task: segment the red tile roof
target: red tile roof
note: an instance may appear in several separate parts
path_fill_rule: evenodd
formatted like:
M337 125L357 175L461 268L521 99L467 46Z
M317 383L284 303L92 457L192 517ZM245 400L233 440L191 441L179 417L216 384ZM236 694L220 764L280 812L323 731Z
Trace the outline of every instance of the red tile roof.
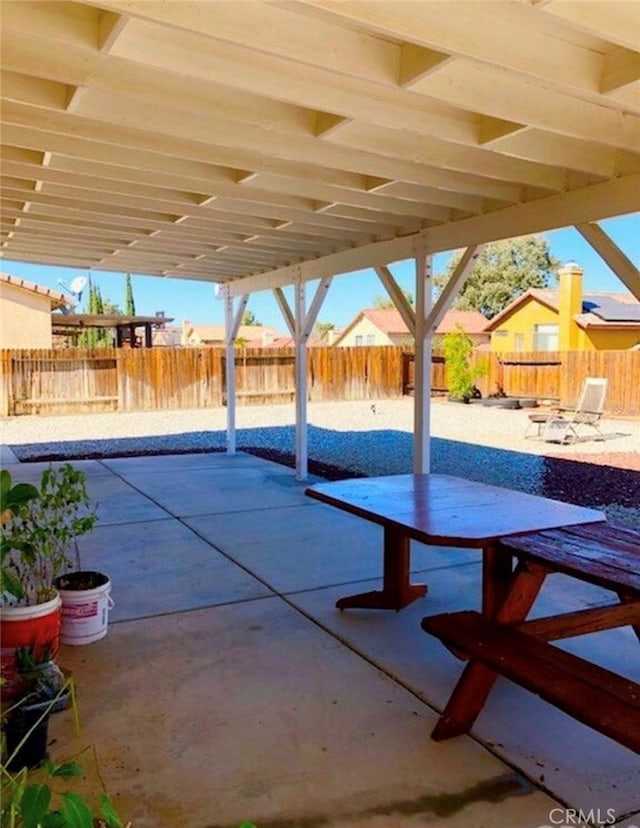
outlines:
M71 304L71 299L64 294L46 287L39 285L19 277L13 276L6 273L0 273L0 282L4 283L29 292L48 297L50 300L52 308L57 308L63 305Z
M477 311L448 310L435 333L440 335L455 331L460 326L467 334L475 334L483 332L488 320ZM407 327L399 312L394 308L384 309L375 308L362 310L362 315L383 331L389 335L405 334L409 332Z

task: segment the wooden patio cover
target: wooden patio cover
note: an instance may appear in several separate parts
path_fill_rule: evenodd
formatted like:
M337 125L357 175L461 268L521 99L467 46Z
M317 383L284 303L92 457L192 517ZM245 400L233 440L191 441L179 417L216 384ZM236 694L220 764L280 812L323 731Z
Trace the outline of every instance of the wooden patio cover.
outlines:
M637 210L640 205L640 13L638 3L615 0L448 1L434 0L291 0L287 2L108 0L93 3L2 1L2 256L31 262L229 282L235 294L349 271L413 256L416 238L430 253L575 223L595 242L608 246L592 221Z
M632 0L392 0L101 0L97 3L2 0L2 173L0 254L6 258L55 265L211 281L224 285L227 331L228 449L235 452L234 340L249 293L272 288L297 346L296 452L299 478L306 475L306 340L334 275L374 266L416 340L415 470L428 470L429 349L432 332L467 276L483 243L574 224L635 295L640 297L639 271L596 222L640 210L640 5ZM429 285L431 253L466 247L462 262L435 305ZM416 262L416 307L411 309L386 265L410 257ZM306 307L305 283L320 280L310 307ZM295 285L293 309L280 288Z

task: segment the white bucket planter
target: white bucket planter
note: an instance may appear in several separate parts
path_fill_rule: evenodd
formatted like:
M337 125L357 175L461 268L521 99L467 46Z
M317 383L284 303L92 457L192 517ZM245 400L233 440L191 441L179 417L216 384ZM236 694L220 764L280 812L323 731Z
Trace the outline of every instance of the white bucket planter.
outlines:
M63 644L72 645L81 645L95 642L106 636L108 627L108 614L114 603L110 597L111 583L109 577L101 573L85 571L70 573L55 580L62 602L60 639Z

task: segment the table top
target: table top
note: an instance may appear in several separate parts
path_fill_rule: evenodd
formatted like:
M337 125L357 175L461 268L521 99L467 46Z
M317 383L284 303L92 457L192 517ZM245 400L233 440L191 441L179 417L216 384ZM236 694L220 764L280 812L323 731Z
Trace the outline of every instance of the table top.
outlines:
M517 491L441 474L409 474L365 478L316 484L306 489L306 495L386 527L401 529L409 537L431 544L481 547L503 536L566 526L605 521L605 515L599 511Z

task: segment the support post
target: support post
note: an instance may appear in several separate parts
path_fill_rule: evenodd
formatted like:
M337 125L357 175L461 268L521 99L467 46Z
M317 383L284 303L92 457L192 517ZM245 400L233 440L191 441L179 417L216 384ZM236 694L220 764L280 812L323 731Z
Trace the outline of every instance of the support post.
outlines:
M414 458L413 469L416 474L430 472L431 357L432 351L432 331L426 327L426 320L432 309L432 258L428 256L424 243L421 239L416 242L415 251L416 299L415 322L414 436Z
M295 344L296 394L296 479L305 480L308 474L307 411L307 350L304 332L306 313L306 284L299 279L295 282Z
M307 378L307 342L332 281L332 277L325 277L320 281L308 312L306 308L306 283L299 278L295 281L295 312L293 316L296 357L296 479L306 480L308 473L307 414L308 385ZM288 324L292 317L284 295L276 290L274 293Z
M227 404L227 427L226 438L227 454L236 454L236 398L235 375L235 344L241 320L248 301L248 293L239 297L238 309L234 309L234 298L227 289L223 287L225 306L225 380Z

